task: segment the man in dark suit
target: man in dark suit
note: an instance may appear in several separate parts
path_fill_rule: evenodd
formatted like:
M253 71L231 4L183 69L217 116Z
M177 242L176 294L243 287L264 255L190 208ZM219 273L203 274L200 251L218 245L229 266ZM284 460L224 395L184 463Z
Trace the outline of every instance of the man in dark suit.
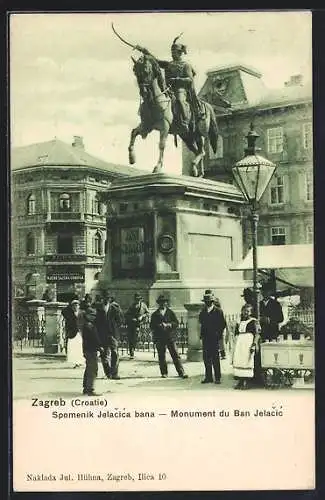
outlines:
M260 303L260 315L261 335L262 341L269 340L276 340L279 334L279 324L284 321L283 313L281 305L272 294L272 287L268 284L264 284L261 290L263 299Z
M101 359L104 372L107 378L116 380L120 379L118 372L119 361L118 346L119 336L120 338L119 328L123 321L123 314L119 305L114 298L109 292L105 291L102 297L98 299L97 305L96 324L98 333L103 349L101 353Z
M175 314L168 306L169 302L167 298L163 295L160 295L157 300L158 308L151 316L150 327L153 333L153 338L157 348L160 369L162 378L166 378L168 375L168 371L166 359L166 347L168 349L179 377L184 379L189 377L185 374L180 357L177 351L176 342L176 331L179 323Z
M212 369L213 367L215 378L215 383L220 385L221 374L219 352L220 348L223 344L223 332L226 327L226 321L221 307L216 306L217 299L214 296L211 290L207 290L203 297L204 307L199 316L199 321L201 325L201 335L203 350L203 359L205 367L205 377L202 383L213 383Z
M93 305L87 304L84 309L79 311L78 318L78 324L82 334L82 340L83 354L85 359L86 365L83 378L83 394L90 396L99 396L99 394L95 392L94 385L98 372L98 365L97 354L98 350L102 354L103 350L95 324L97 312Z
M137 292L134 296L134 301L131 305L127 311L125 315L127 324L128 333L129 353L132 360L134 357L134 353L137 342L138 335L141 325L143 325L148 321L149 317L149 310L141 295Z

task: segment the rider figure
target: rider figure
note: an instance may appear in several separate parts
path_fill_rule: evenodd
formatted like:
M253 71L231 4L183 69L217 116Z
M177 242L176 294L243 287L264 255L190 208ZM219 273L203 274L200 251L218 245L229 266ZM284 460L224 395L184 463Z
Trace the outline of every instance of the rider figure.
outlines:
M187 53L186 46L177 42L179 36L175 38L171 48L172 61L168 61L158 60L145 48L138 46L136 48L143 53L156 59L160 67L165 70L165 77L167 86L170 87L177 102L178 116L182 126L188 131L189 116L188 105L193 112L195 121L200 120L203 116L202 109L194 87L194 78L196 74L191 65L182 59L183 54Z

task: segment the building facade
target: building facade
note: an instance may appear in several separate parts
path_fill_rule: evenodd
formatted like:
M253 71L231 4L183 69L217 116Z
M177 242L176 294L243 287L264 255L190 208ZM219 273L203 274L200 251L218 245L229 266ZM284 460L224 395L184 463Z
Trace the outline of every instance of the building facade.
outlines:
M71 146L57 139L42 143L12 149L11 160L12 186L12 252L13 292L15 296L23 295L32 298L52 297L60 301L67 301L75 294L82 296L91 290L97 281L103 264L106 247L106 206L101 200L101 193L107 190L114 180L141 173L135 168L107 163L88 154L85 150L82 138L76 136Z
M304 83L301 75L292 76L282 89L270 91L266 88L259 72L245 66L230 66L215 69L208 72L206 81L200 92L202 98L214 105L217 115L219 130L218 146L216 154L207 145L205 160L205 178L228 182L232 182L231 169L236 162L243 157L247 143L246 136L252 122L259 137L256 144L260 149L259 153L275 163L277 167L275 174L261 200L259 210L260 218L258 232L258 245L313 243L313 144L312 121L312 92L310 83ZM251 246L251 231L247 219L243 226L244 246L246 250ZM183 154L183 174L189 174L192 156L184 147ZM218 94L229 101L232 107L230 112L218 108Z

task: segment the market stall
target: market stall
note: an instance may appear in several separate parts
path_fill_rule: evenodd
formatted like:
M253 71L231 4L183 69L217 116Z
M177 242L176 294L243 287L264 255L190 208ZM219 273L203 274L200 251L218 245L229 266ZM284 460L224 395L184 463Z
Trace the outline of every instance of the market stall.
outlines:
M296 318L295 322L289 317L281 330L277 341L261 343L261 359L265 382L267 387L287 386L300 387L311 387L307 382L313 381L314 367L314 322L309 317L308 325L304 325L307 315L299 314L299 306L296 310ZM300 245L257 246L258 270L261 278L273 282L274 295L279 296L294 294L306 289L313 290L314 282L313 253L313 245L304 244ZM252 249L248 251L246 258L231 269L235 271L251 271L253 267ZM300 331L296 329L300 323Z

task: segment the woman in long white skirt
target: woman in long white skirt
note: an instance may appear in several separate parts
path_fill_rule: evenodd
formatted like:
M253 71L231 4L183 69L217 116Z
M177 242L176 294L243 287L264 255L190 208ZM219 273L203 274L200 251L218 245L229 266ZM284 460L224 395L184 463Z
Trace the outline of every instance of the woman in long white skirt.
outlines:
M67 341L67 362L75 368L82 366L84 363L83 351L82 346L82 338L78 323L78 318L80 306L79 300L75 299L71 301L69 306L62 311L65 321Z
M254 373L254 356L258 343L257 320L252 315L252 307L249 303L242 307L241 315L241 319L240 323L236 325L235 334L235 339L233 355L233 373L238 382L234 389L248 389L248 381L253 379Z

